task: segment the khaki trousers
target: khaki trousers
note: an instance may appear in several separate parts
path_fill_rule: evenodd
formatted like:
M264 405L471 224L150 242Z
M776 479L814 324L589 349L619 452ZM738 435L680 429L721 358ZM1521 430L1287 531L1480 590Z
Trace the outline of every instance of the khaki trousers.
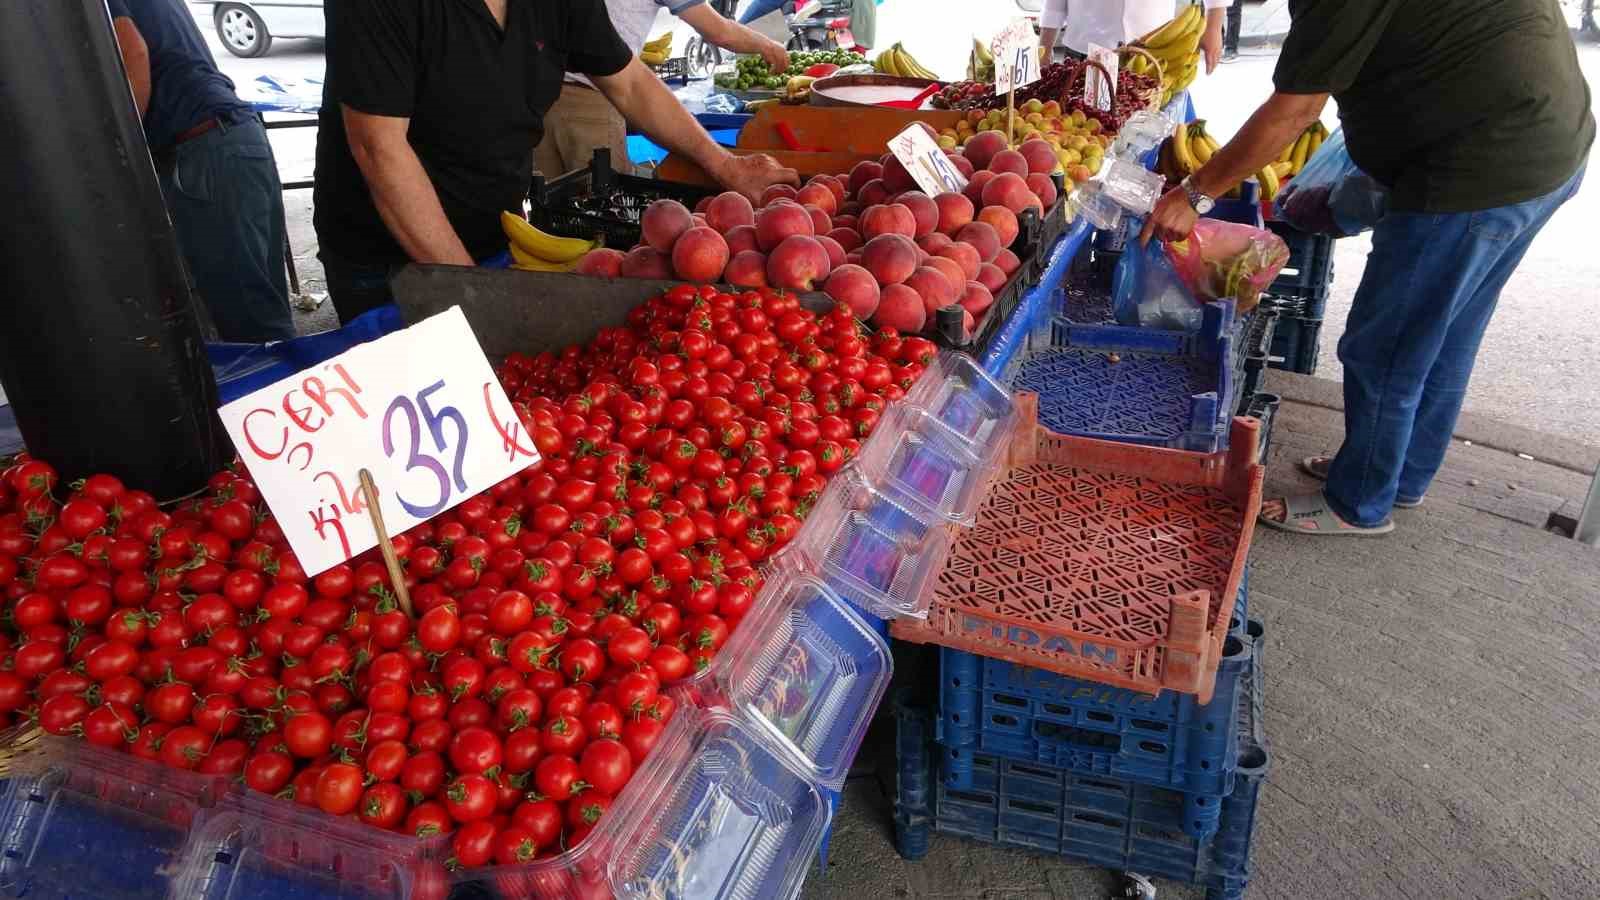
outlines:
M534 154L534 168L547 178L553 178L574 170L589 167L595 147L610 147L612 167L615 171L632 174L632 167L627 154L625 120L599 91L567 82L563 86L558 99L544 118L544 135Z

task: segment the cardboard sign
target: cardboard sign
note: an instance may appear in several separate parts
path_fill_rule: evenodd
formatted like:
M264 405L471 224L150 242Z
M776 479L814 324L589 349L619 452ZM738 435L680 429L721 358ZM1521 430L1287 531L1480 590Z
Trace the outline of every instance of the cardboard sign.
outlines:
M221 407L220 418L305 571L313 576L376 545L376 537L361 493L358 472L368 468L376 481L383 518L391 535L405 531L537 462L539 457L458 306L410 327L361 346Z
M946 154L929 135L921 124L913 124L891 139L888 146L892 154L902 163L924 193L931 197L941 193L962 191L968 181L953 165Z
M1024 18L1016 18L990 42L995 64L995 91L997 95L1031 84L1040 77L1038 38L1031 20Z
M1109 111L1113 109L1119 70L1119 58L1116 49L1102 47L1090 42L1086 58L1103 66L1110 77L1109 83L1104 73L1092 66L1088 67L1085 75L1086 81L1085 97L1094 108Z

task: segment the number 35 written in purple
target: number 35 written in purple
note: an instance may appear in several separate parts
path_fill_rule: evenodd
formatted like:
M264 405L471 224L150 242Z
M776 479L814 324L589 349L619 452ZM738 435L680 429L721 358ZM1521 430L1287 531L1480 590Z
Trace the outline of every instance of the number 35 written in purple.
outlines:
M452 405L433 410L428 397L446 386L441 380L418 392L415 401L403 395L395 398L388 407L383 420L383 451L392 458L396 450L392 425L397 413L403 413L408 425L405 470L408 474L419 469L432 473L437 483L437 499L427 505L413 503L396 491L396 499L409 514L420 519L427 519L448 507L453 492L465 492L467 486L463 471L468 438L468 426L462 414ZM426 422L435 453L445 455L451 450L444 425L455 425L455 439L453 463L451 470L423 449L421 425Z

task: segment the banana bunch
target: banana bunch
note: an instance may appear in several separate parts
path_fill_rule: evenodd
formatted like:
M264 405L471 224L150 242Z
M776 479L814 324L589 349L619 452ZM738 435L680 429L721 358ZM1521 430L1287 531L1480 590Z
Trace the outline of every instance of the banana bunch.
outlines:
M1180 181L1203 166L1219 148L1219 144L1205 130L1205 120L1177 124L1170 136L1164 140L1158 155L1158 172L1173 182Z
M985 83L992 83L995 75L995 64L991 49L982 41L974 39L967 74L967 80Z
M650 66L659 66L666 62L670 57L672 46L673 34L669 32L653 40L645 43L640 54L641 61Z
M905 50L899 41L876 56L872 63L875 70L880 73L906 77L939 81L936 74L919 63L910 53Z
M1303 169L1307 160L1312 156L1328 136L1328 131L1320 121L1314 123L1302 132L1295 141L1279 155L1277 162L1287 164L1287 175L1298 175Z
M501 215L502 228L509 242L509 249L516 269L532 271L561 272L573 270L583 255L602 244L599 240L587 240L550 235L534 226L521 217L510 212L503 211Z
M1205 17L1200 5L1188 5L1177 17L1134 42L1161 62L1162 88L1161 106L1167 105L1175 95L1188 87L1197 75L1200 61L1199 42L1205 27ZM1136 54L1130 62L1129 70L1142 74L1150 73L1154 67L1147 58Z

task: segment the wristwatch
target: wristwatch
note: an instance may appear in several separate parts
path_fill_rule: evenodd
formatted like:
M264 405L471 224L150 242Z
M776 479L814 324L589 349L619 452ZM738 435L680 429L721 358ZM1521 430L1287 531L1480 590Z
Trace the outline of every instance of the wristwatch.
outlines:
M1185 177L1179 187L1184 191L1193 210L1200 215L1206 215L1215 207L1215 199L1201 192L1191 184L1191 177Z

